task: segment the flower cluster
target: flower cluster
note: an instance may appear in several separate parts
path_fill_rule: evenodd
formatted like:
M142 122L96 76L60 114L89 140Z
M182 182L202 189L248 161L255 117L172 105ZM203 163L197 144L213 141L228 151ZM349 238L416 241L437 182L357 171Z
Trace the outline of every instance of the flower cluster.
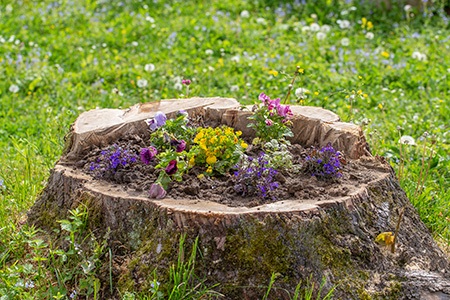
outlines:
M311 175L323 180L329 180L336 179L342 176L341 169L341 161L342 157L341 153L337 151L329 144L327 146L323 147L319 150L315 148L311 148L307 157L306 158L306 163L304 167L306 172L311 174Z
M262 151L257 158L249 157L241 161L239 165L237 166L238 170L234 172L234 182L235 180L234 190L243 196L252 196L256 195L264 199L276 200L274 193L275 189L278 188L279 184L274 177L278 172L274 169L268 166L269 164L267 155Z
M124 149L118 145L114 144L109 149L101 151L100 156L96 160L96 161L91 163L89 170L97 177L103 177L109 174L115 173L118 169L126 167L128 165L135 163L137 160L137 156L128 149Z
M263 93L261 93L258 98L263 104L258 106L253 115L248 118L253 121L248 126L255 129L257 139L254 143L262 143L269 142L274 139L281 140L293 136L292 132L289 126L291 122L290 119L293 115L293 114L289 106L280 104L280 99L271 100L270 97Z
M239 131L235 132L234 129L226 126L214 128L209 127L205 128L198 128L194 141L195 145L194 144L188 154L189 160L189 166L193 167L194 165L207 167L206 174L212 174L214 170L222 174L226 172L238 162L244 150L248 146L240 137L242 133Z

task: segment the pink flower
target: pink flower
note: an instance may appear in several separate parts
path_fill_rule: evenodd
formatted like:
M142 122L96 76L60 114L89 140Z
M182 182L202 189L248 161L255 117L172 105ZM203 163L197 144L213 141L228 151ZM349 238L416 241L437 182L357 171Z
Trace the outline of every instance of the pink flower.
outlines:
M151 146L147 148L142 148L140 153L140 157L142 162L147 165L151 162L157 154L157 150L155 147Z
M290 106L286 105L278 105L276 108L279 116L288 118L292 116L293 114L290 108Z
M184 140L180 140L179 142L178 140L178 143L176 147L176 152L181 152L185 150L186 146L186 142Z
M269 119L266 119L265 122L267 126L272 126L273 125L273 121Z
M269 100L270 102L270 97L263 93L262 92L259 96L259 100L263 102L262 103L265 105L268 104Z
M269 101L267 107L268 105L268 109L269 111L273 109L278 107L280 104L280 99L278 98L274 100L271 100Z
M153 183L150 188L149 195L150 198L155 199L161 199L165 197L167 193L160 183Z
M191 84L191 80L189 79L184 79L182 80L182 84L183 84L187 86L189 86Z

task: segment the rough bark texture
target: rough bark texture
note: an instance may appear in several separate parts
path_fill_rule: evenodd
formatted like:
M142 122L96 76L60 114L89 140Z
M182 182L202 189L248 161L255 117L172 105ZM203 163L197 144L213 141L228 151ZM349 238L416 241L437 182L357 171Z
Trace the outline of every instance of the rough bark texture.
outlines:
M56 220L67 218L67 211L80 205L87 207L89 212L89 226L97 236L102 236L109 230L109 243L116 257L113 274L121 289L148 290L152 279L152 273L156 267L160 278L166 278L169 266L176 261L180 233L186 233L188 247L198 235L201 256L196 265L196 274L211 284L220 283L217 289L229 299L261 299L267 289L268 281L273 273L279 273L269 299L289 299L298 283L309 280L318 287L322 279L326 279L325 291L337 285L336 299L448 299L450 294L449 265L446 257L438 247L407 198L390 167L383 159L363 156L367 151L361 131L353 125L339 122L336 115L320 109L295 108L297 116L294 120L295 142L317 144L331 142L348 155L373 168L376 179L354 190L349 197L338 197L331 201L281 201L251 208L241 207L230 207L216 203L198 200L150 200L143 194L129 192L122 187L95 180L72 167L76 159L93 145L112 142L119 135L140 130L144 119L150 117L163 106L166 113L188 108L193 113L202 113L244 130L248 112L237 110L238 105L228 98L222 106L219 99L197 99L187 99L181 107L178 102L164 102L135 107L124 114L114 110L113 115L119 116L102 127L88 127L104 113L110 115L112 111L96 111L94 116L89 112L81 116L74 125L70 144L61 160L53 169L46 188L29 213L29 222L47 229L58 227ZM397 240L397 249L394 255L388 249L373 242L380 232L394 231L400 211L404 208L404 214ZM106 289L103 298L114 298ZM117 259L124 255L128 257L124 260ZM215 102L211 109L209 101Z

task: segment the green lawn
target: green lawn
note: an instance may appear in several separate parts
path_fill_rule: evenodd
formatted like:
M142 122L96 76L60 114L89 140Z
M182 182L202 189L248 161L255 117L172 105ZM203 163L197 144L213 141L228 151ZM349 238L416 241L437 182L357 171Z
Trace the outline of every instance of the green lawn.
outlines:
M306 89L304 100L291 97L291 102L323 107L339 114L343 120L362 124L373 153L387 157L399 176L402 186L424 221L444 248L450 246L450 152L449 139L450 111L450 32L449 19L439 5L421 12L413 8L407 12L402 5L387 12L368 5L373 1L294 1L202 1L62 0L58 1L4 0L0 5L0 212L0 299L33 299L69 296L73 283L64 284L57 275L55 264L50 265L51 240L40 245L31 229L20 226L26 212L44 186L50 170L61 154L69 127L80 113L98 107L125 108L137 103L185 96L181 80L187 77L193 81L189 95L205 97L214 96L233 97L246 104L255 103L261 91L273 98L285 96L297 65L304 70L293 87ZM414 137L416 145L403 145L399 143L400 136ZM77 292L89 294L88 287ZM91 295L96 286L90 281Z

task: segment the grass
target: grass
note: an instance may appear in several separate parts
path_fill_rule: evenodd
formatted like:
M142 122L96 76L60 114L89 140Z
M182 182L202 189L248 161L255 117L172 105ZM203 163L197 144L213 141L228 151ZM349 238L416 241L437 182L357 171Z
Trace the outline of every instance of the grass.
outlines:
M294 87L307 89L306 98L297 100L291 95L291 102L324 107L338 113L344 120L362 124L373 153L387 157L395 170L404 165L400 182L425 223L445 249L450 247L450 159L449 135L450 113L449 102L450 70L447 66L450 35L448 19L439 3L423 12L415 10L406 13L400 5L386 12L370 5L370 1L339 1L327 0L286 3L282 1L202 1L124 1L64 0L57 1L5 0L0 5L0 141L0 283L0 291L14 291L17 283L21 290L10 298L32 299L46 295L64 298L70 291L56 288L50 292L48 287L65 286L46 279L45 274L58 274L57 267L40 262L40 258L47 258L48 242L35 240L34 229L20 226L26 212L42 189L52 167L62 153L64 138L71 124L81 112L100 107L125 108L137 103L185 96L180 81L185 78L193 80L188 95L233 97L246 104L255 102L259 93L264 92L272 98L285 96L297 65L305 71L297 77ZM405 134L415 138L416 146L398 144L399 138ZM330 26L321 41L312 23ZM336 20L349 20L349 27L343 28L339 25ZM26 279L33 278L34 288L25 288ZM363 18L373 23L373 29L363 22ZM88 285L84 291L91 289L93 295L96 287ZM373 32L373 39L367 39L368 32ZM430 135L423 139L424 131Z

